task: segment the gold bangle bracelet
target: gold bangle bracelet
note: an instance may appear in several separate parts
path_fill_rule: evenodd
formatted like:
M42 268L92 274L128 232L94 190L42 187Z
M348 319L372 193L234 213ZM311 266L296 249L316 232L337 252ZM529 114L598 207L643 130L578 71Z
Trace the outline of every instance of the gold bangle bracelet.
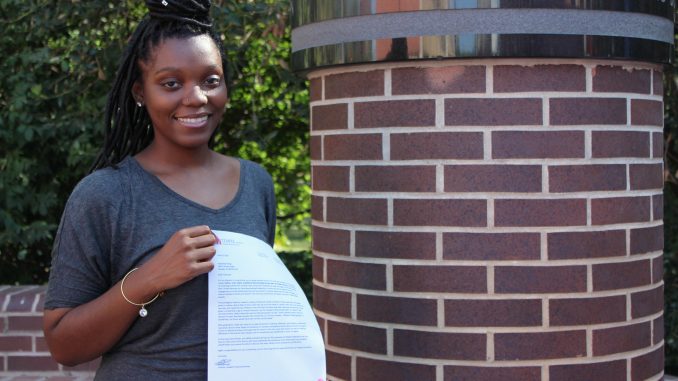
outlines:
M129 303L136 306L141 306L141 309L139 310L139 314L142 318L147 316L149 312L145 309L145 305L151 304L153 302L162 294L160 293L156 294L151 300L144 303L136 303L127 298L124 292L123 287L125 281L130 274L139 268L133 268L124 276L121 282L120 289L122 295L125 300Z

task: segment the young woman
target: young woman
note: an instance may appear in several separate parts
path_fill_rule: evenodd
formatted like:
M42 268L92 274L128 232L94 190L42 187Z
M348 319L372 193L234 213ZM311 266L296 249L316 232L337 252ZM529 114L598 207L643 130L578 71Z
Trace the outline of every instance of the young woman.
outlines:
M211 150L208 145L220 121L228 98L221 41L212 28L209 16L210 0L147 0L149 13L141 22L131 38L109 98L105 116L106 140L92 172L77 185L67 203L54 244L52 266L45 304L44 325L45 336L52 355L59 362L70 366L102 357L96 380L198 380L206 378L207 306L207 272L212 270L215 238L210 229L238 232L272 243L275 229L275 202L271 178L262 168L251 162L221 155Z

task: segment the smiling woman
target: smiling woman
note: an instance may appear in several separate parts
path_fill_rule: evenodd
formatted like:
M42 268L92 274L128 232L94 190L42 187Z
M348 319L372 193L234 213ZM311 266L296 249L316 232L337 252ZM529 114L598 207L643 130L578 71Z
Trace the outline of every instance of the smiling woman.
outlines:
M91 173L75 187L66 205L54 245L51 272L45 304L44 333L51 353L58 362L71 366L103 356L96 380L149 379L183 380L206 379L207 307L207 273L212 270L215 238L211 230L225 230L249 235L272 244L275 233L275 204L272 179L261 166L245 160L221 155L211 150L209 144L220 121L228 98L221 41L210 26L210 0L146 0L149 12L133 34L109 96L106 112L104 145Z

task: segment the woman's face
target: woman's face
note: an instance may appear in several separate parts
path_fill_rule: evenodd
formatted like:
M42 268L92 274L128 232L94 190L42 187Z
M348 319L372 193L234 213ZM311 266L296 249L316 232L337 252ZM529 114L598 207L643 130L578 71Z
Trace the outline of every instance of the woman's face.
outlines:
M153 50L147 62L139 62L143 77L132 87L135 99L143 103L151 118L154 130L154 144L180 148L196 148L206 145L220 122L228 97L220 53L213 41L207 34L188 38L170 38L159 43Z

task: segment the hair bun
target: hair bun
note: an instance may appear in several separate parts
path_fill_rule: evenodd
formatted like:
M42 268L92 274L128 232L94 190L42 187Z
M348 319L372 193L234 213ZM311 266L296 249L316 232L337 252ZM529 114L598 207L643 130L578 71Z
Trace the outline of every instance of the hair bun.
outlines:
M183 21L195 25L210 28L212 24L209 12L211 5L211 0L146 0L146 5L152 18L167 20Z

